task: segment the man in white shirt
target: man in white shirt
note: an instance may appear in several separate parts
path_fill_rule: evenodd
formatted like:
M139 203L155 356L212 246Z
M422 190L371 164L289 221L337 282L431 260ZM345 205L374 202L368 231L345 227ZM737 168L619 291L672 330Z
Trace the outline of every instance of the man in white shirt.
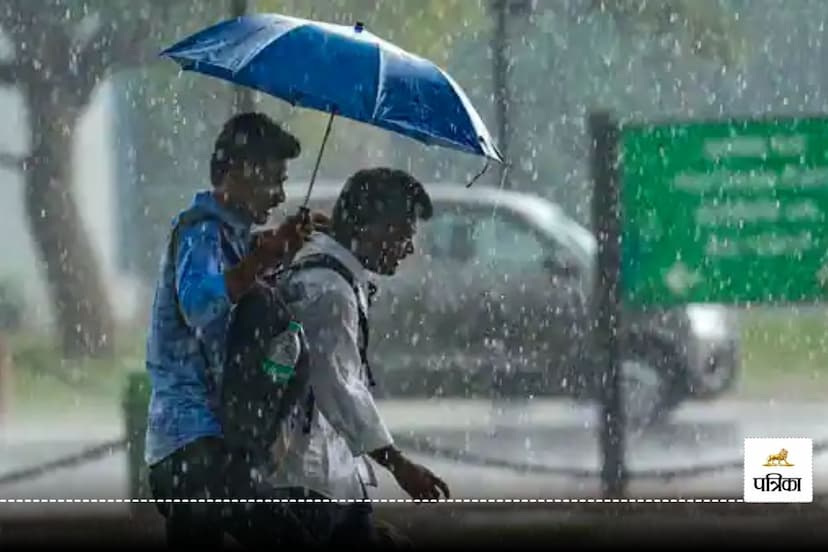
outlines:
M370 389L372 379L366 357L368 326L365 315L372 292L371 273L389 276L395 273L401 260L412 253L417 220L429 219L432 213L431 201L420 183L404 171L382 168L360 170L347 181L333 209L329 234L315 233L294 259L294 266L307 265L291 274L290 285L300 300L291 306L303 325L309 347L309 392L304 407L298 408L284 424L281 438L271 449L277 467L269 479L274 486L289 490L289 496L301 498L366 499L365 485L377 485L367 456L391 472L400 486L414 499L437 499L450 496L446 484L426 468L411 461L398 449L378 410ZM371 512L369 503L346 506L330 502L322 507L303 508L315 534L324 533L340 542L344 539L360 540L370 538Z

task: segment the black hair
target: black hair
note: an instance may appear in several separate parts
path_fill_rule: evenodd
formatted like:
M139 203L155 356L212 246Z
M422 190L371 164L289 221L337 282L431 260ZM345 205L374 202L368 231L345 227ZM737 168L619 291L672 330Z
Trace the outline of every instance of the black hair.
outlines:
M270 159L295 159L301 152L301 146L297 138L290 133L282 129L280 125L264 114L251 112L233 116L224 125L216 140L210 164L210 178L214 187L220 185L224 177L229 171L246 163L260 163Z
M340 239L350 240L360 227L383 221L428 220L433 214L432 202L422 184L407 172L400 170L380 167L361 170L352 175L346 182L333 208L331 220L331 228L333 235Z

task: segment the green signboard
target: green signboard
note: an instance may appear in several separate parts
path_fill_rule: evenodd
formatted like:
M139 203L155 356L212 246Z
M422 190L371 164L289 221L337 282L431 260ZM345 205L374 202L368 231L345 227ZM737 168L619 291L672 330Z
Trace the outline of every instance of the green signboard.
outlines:
M828 118L791 119L622 126L619 148L621 153L622 297L626 304L667 306L691 302L753 303L802 302L828 299Z

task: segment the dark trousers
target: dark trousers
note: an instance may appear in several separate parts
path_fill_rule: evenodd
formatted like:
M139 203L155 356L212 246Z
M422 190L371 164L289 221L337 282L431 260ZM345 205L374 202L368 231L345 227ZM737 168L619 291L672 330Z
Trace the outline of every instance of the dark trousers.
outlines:
M228 533L244 547L255 548L286 546L292 549L310 547L319 544L319 539L312 536L287 503L232 503L162 502L171 499L234 499L271 498L273 494L251 479L248 468L225 448L221 439L202 438L184 447L150 468L149 479L152 492L159 510L166 520L167 543L170 547L203 548L221 548L224 534Z
M291 503L291 509L307 530L324 544L334 544L338 547L348 544L353 545L354 549L369 548L377 544L377 536L374 525L373 510L370 502L340 503L326 500L324 496L313 491L301 488L277 489L270 495L282 499L299 500ZM302 500L322 500L325 502L302 502Z

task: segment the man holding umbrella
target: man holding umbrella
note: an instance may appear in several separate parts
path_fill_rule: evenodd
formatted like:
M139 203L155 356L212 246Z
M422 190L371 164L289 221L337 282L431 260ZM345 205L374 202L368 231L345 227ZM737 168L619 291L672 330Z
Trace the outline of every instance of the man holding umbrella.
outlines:
M505 163L481 118L460 86L444 71L431 62L406 51L368 31L360 21L349 27L276 14L255 14L224 21L201 30L165 49L161 54L177 62L181 68L258 90L297 106L329 113L329 119L303 204L307 206L335 116L343 117L406 136L423 144L450 148L500 163ZM366 453L391 470L400 484L415 498L437 498L448 493L443 483L427 470L405 459L393 445L369 395L359 390L354 368L363 364L353 360L357 306L366 302L365 295L339 283L334 291L322 293L314 281L307 282L318 297L301 307L311 329L306 328L310 344L319 344L316 364L330 375L343 371L349 383L316 381L310 385L329 397L319 397L321 416L312 417L313 423L325 427L321 420L327 419L327 434L343 460L351 455L351 463L328 482L354 483L353 456ZM348 182L338 204L331 236L315 235L312 245L350 270L363 287L368 287L363 277L368 271L392 274L400 260L411 252L411 242L417 218L427 218L431 204L418 182L404 173L382 169L356 173ZM300 474L296 482L287 481L285 486L302 487L333 498L353 496L353 486L344 494L309 474L286 467L285 473ZM338 311L340 321L310 304L318 300L319 304L333 303L347 310ZM308 279L321 278L338 283L332 270L299 271ZM344 387L350 404L333 404ZM374 203L389 206L387 212L361 208ZM340 356L340 347L345 355L334 364L325 362L326 355ZM221 299L214 308L221 312L228 300ZM273 251L284 250L277 239ZM306 446L311 458L313 442ZM401 211L390 206L406 205ZM359 418L343 419L353 414Z
M274 231L262 234L251 244L251 225L267 223L269 211L285 200L283 185L287 176L287 162L300 154L300 143L265 115L249 113L230 118L218 136L210 166L212 190L197 193L191 206L176 218L157 282L147 344L146 363L152 386L148 416L145 459L150 467L150 486L165 519L169 544L221 544L223 532L228 531L244 544L305 543L306 533L292 515L278 504L230 505L171 501L176 500L254 496L254 490L245 473L237 474L223 444L219 408L228 323L233 307L255 284L258 273L289 258L302 246L313 228L299 218L290 218Z

